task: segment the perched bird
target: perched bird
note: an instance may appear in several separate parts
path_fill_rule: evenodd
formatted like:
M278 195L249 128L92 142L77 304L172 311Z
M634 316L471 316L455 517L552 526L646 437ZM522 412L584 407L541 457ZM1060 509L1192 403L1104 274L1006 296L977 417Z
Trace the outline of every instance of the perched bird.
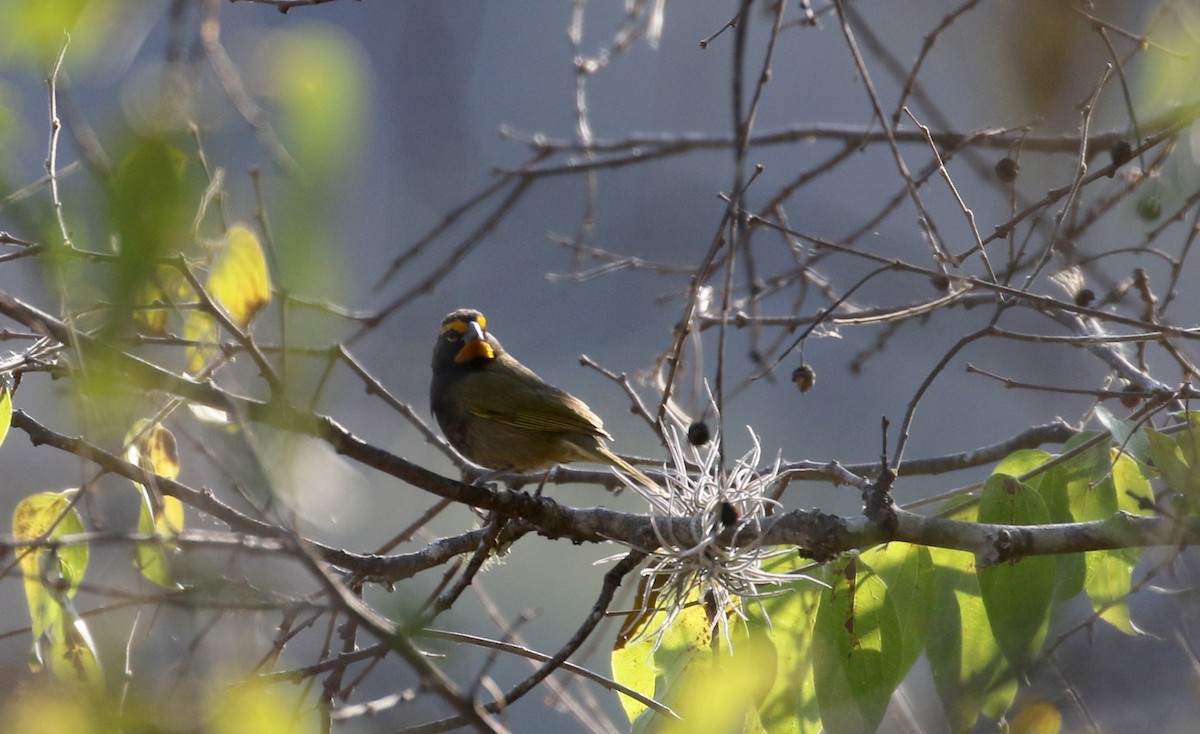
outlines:
M612 438L604 429L601 420L579 399L551 385L507 353L487 329L486 318L476 310L459 309L444 317L432 358L431 409L447 440L469 460L490 469L525 473L545 469L561 463L592 461L617 467L648 488L658 491L658 485L642 472L612 452L605 443Z

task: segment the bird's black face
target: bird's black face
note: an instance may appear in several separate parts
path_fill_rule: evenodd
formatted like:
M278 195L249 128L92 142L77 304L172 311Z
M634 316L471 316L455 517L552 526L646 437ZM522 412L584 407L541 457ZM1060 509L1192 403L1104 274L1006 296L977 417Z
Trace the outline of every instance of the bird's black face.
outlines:
M497 353L496 344L486 332L486 318L477 311L469 309L461 309L451 313L443 319L437 344L434 351L433 369L449 369L455 366L481 366L494 359Z

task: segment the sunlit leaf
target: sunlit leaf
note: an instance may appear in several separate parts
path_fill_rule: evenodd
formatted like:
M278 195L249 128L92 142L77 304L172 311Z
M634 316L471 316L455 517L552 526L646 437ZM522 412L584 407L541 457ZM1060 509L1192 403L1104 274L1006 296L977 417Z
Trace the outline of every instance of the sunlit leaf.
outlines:
M776 672L773 685L759 709L761 723L772 734L818 734L822 728L816 696L812 660L813 630L822 589L810 581L798 581L787 585L784 593L766 597L751 605L749 610L751 634L765 635L773 642L776 652ZM766 570L782 573L789 571L795 560L786 556L781 556L763 565Z
M1126 634L1138 634L1142 632L1132 623L1127 602L1131 590L1133 571L1142 554L1140 547L1087 552L1087 576L1085 587L1093 607L1103 619ZM1129 457L1114 450L1111 456L1113 463L1109 476L1101 481L1112 484L1116 509L1133 514L1144 514L1148 511L1141 508L1137 498L1151 496L1149 480L1142 474L1140 465Z
M929 628L935 591L932 558L928 547L899 542L893 542L864 553L861 558L884 582L898 620L902 650L899 675L903 677L916 661L925 646L927 632Z
M1147 434L1150 446L1150 457L1155 468L1162 473L1165 482L1172 491L1184 494L1194 492L1190 486L1191 480L1191 470L1179 446L1172 437L1152 429L1147 429Z
M832 587L823 591L815 625L813 654L815 686L824 730L829 733L874 731L882 720L890 699L902 676L903 647L896 610L883 581L872 571L852 560L830 567L825 579Z
M1099 445L1063 463L1061 468L1072 519L1079 522L1111 518L1119 511L1143 514L1138 498L1149 499L1152 494L1148 479L1142 474L1141 466L1127 454ZM1141 555L1140 548L1089 551L1084 555L1086 568L1084 586L1093 607L1104 619L1128 635L1138 632L1130 619L1126 598L1130 592L1133 569ZM1158 439L1149 431L1147 435L1149 453L1154 454Z
M89 549L85 544L76 544L55 549L39 548L19 551L19 560L30 610L35 641L56 623L61 615L61 609L45 585L46 580L58 581L65 587L67 596L72 596L83 578L88 564ZM13 535L18 542L29 542L39 539L54 540L63 536L84 533L84 527L79 514L70 505L74 491L61 492L45 492L25 497L15 508L13 516Z
M158 536L164 540L139 542L135 548L135 565L145 578L158 585L168 588L179 588L170 571L167 556L168 540L184 528L184 506L176 497L164 495L152 486L148 487L135 481L141 497L138 527L138 534ZM175 479L179 473L178 452L174 436L160 424L142 420L137 422L126 438L127 445L126 456L127 460L166 478Z
M1174 440L1179 450L1179 454L1188 468L1188 475L1186 487L1183 491L1194 499L1200 498L1200 427L1191 421L1188 428L1180 431L1174 436Z
M1008 734L1058 734L1062 729L1062 715L1054 705L1046 701L1036 700L1022 707L1009 721Z
M24 686L21 695L8 697L0 714L0 731L27 734L108 734L112 722L103 720L95 709L92 698L65 691L60 686L44 683Z
M62 610L55 627L48 631L46 641L42 648L43 660L57 680L78 684L98 686L103 684L104 678L96 647L86 623L78 613L69 599L60 597L59 602Z
M211 268L205 286L208 295L225 310L237 325L244 328L260 310L271 301L271 282L265 256L258 237L250 227L240 224L235 224L229 228L222 248Z
M128 461L156 474L175 480L179 473L179 462L177 445L173 434L159 423L150 424L147 420L139 420L126 436L125 442L127 446L126 457Z
M773 684L776 668L776 646L765 636L748 634L745 626L735 619L731 624L729 645L720 642L701 654L687 666L683 675L670 691L663 691L661 700L670 705L680 718L657 717L657 725L644 727L634 726L633 731L652 731L656 734L726 734L731 731L746 734L764 734L766 730L759 717L759 707Z
M257 313L271 301L271 283L265 256L257 235L246 225L234 224L218 249L205 283L206 294L222 309L238 327L245 328ZM214 345L221 339L218 321L212 314L199 310L188 312L184 326L185 338L202 343L189 350L189 373L199 374L218 353Z
M86 574L89 552L85 543L54 548L38 548L21 551L19 557L31 619L33 645L30 661L35 671L46 667L59 679L68 682L101 684L102 677L95 647L85 623L75 610L71 600ZM13 516L13 532L17 541L52 540L85 532L82 520L71 504L74 490L62 492L45 492L27 497L18 504Z
M274 684L253 679L230 686L220 684L209 697L204 730L209 734L243 734L250 732L257 734L317 734L320 730L313 706L306 704L302 689L281 683Z
M1149 40L1170 49L1171 53L1148 54L1139 68L1142 72L1142 80L1135 86L1141 95L1142 110L1143 114L1158 114L1195 99L1195 81L1200 76L1200 19L1195 14L1175 14L1176 22L1151 24L1152 30Z
M184 323L184 338L196 344L188 348L188 374L197 375L204 371L219 352L216 346L220 339L219 326L217 320L211 314L198 310L192 310L187 313Z
M0 386L0 445L2 445L11 425L12 415L13 410L11 393L7 386Z
M1066 479L1067 471L1059 464L1048 469L1040 470L1025 482L1040 495L1046 506L1050 522L1059 523L1072 522ZM1071 553L1055 555L1057 585L1054 599L1063 600L1072 598L1083 591L1086 569L1084 553ZM1057 457L1044 451L1027 449L1014 452L999 463L993 473L1016 477L1026 475Z
M1093 410L1094 415L1110 434L1117 447L1140 461L1147 460L1149 447L1147 437L1137 421L1118 418L1102 405L1096 405Z
M654 650L659 630L667 620L667 611L659 611L644 620L637 636L612 653L611 662L614 680L649 697L665 702L665 697L674 695L689 665L700 662L710 649L712 640L708 617L702 605L693 603L681 610L663 632L658 650ZM644 704L621 695L621 704L634 726L648 726L657 713L647 710Z
M980 593L973 556L969 553L933 548L931 552L935 565L936 594L932 613L937 625L937 633L929 635L926 650L935 686L953 734L961 734L972 729L981 713L996 719L1010 706L1017 689L1015 678L991 631Z
M1048 628L1050 607L1054 597L1056 582L1056 561L1050 556L1031 556L1001 561L977 570L981 595L992 631L1000 647L1015 670L1024 670L1033 662L1042 647ZM986 482L980 501L979 522L1015 525L1032 525L1049 523L1049 514L1039 494L1027 485L1005 475L993 475Z

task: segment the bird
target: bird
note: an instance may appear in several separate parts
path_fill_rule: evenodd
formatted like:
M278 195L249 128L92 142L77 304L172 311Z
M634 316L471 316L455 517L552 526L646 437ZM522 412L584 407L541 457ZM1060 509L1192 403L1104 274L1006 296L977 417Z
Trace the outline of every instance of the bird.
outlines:
M580 399L548 383L508 353L488 330L486 317L475 309L458 309L444 317L433 352L430 400L432 413L448 442L468 460L491 470L527 473L548 469L556 465L582 461L614 466L650 490L662 492L654 480L610 450L606 443L612 439L598 416Z

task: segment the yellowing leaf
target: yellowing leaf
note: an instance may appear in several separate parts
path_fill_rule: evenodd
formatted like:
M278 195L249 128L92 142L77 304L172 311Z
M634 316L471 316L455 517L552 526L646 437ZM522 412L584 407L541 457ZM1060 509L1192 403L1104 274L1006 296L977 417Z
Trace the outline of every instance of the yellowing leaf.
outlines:
M219 342L220 335L217 320L210 314L195 309L187 313L184 324L184 338L197 344L188 347L188 374L197 375L204 371L210 362L218 352L215 345Z
M665 703L676 695L690 665L705 665L705 656L710 653L712 640L708 617L702 604L692 603L682 609L659 636L659 630L666 621L668 612L660 611L642 620L638 628L640 634L613 651L611 661L614 680L647 696ZM634 726L633 731L646 727L659 715L640 702L623 695L619 697L625 712Z
M33 632L31 667L37 670L47 667L61 681L100 685L102 676L94 644L85 623L75 610L71 600L84 576L88 561L88 547L81 544L52 549L38 548L20 551L19 561L23 575ZM82 521L70 503L75 491L57 493L45 492L27 497L18 504L13 516L13 532L18 541L50 540L84 532Z
M10 390L4 386L0 386L0 443L2 445L11 425L12 413L12 402Z
M103 675L95 644L85 622L75 610L69 599L61 599L63 613L54 628L50 630L41 652L44 661L56 679L66 682L100 687L103 683Z
M238 327L245 328L257 313L271 301L271 281L265 257L257 235L246 225L236 224L231 226L216 255L205 284L205 291L215 304L224 310ZM192 311L185 319L184 334L187 339L206 343L189 349L189 373L199 374L217 352L208 344L216 344L220 338L218 323L211 314L201 311Z
M759 709L760 720L765 728L773 734L819 734L821 726L813 676L813 629L823 588L809 581L797 581L787 585L785 593L764 597L748 607L751 635L764 635L773 642L776 652L776 671L773 685ZM796 558L781 556L763 565L765 570L782 573L790 570Z
M660 717L657 725L643 728L656 734L725 734L730 731L746 734L759 734L766 731L759 717L758 707L774 679L776 666L774 645L765 635L748 636L743 625L735 624L736 629L731 631L732 653L729 646L721 643L703 653L704 663L690 665L665 700L679 714L679 719Z
M145 419L137 422L126 438L128 445L126 456L127 460L164 477L175 479L180 472L176 442L172 434L160 424L150 425ZM184 528L184 506L176 497L163 495L153 488L134 482L141 495L138 533L144 535L153 535L169 540ZM142 541L135 547L135 565L145 578L158 585L168 588L180 588L170 573L166 552L169 546L164 541Z
M167 323L172 310L167 304L194 302L195 296L187 282L176 268L160 265L155 269L155 277L147 279L141 283L135 299L135 309L132 314L133 322L139 333L154 336L163 336L167 334ZM157 304L164 304L163 307L153 307Z
M64 584L69 597L74 594L85 573L88 561L88 547L81 544L51 550L46 548L26 549L17 551L30 610L35 641L59 620L62 609L44 584L47 579ZM73 492L44 492L26 497L15 508L13 516L13 533L17 542L28 542L43 538L51 540L67 535L84 533L82 521L75 509L69 506Z
M88 62L111 42L112 32L122 20L121 12L130 10L115 0L7 0L0 3L0 27L7 29L5 41L0 47L0 63L14 58L21 60L43 73L62 48L70 33L67 60L76 62L80 71L86 72Z
M320 731L311 706L306 710L302 694L295 688L286 684L271 684L253 679L231 686L218 688L209 699L205 730L211 734L244 734L249 731L258 734L316 734ZM213 680L221 680L221 676L216 676Z
M159 423L151 425L145 420L139 420L124 440L127 445L126 457L128 461L154 473L173 480L179 476L179 466L177 444L173 434Z
M1008 734L1059 734L1062 728L1062 715L1052 703L1038 700L1024 706L1009 722Z
M222 306L236 324L242 327L248 325L255 314L271 301L271 284L265 256L257 236L247 225L235 224L228 231L223 248L213 265L206 283L206 291L213 300Z

